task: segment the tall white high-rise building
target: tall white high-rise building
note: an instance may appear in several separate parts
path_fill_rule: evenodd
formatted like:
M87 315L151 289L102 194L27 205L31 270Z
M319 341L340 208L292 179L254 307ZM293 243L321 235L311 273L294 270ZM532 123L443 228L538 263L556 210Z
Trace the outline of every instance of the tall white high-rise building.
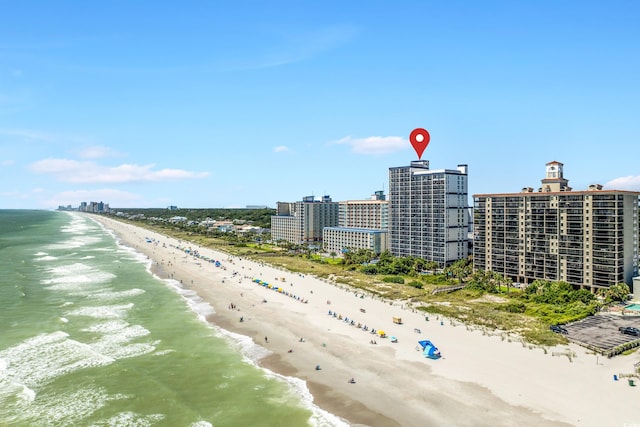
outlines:
M443 267L461 259L467 258L469 254L468 243L468 229L469 225L468 202L467 165L460 165L454 170L446 169L430 170L428 160L411 161L410 166L395 167L389 168L389 233L391 253L395 256L416 256L430 261L434 261Z

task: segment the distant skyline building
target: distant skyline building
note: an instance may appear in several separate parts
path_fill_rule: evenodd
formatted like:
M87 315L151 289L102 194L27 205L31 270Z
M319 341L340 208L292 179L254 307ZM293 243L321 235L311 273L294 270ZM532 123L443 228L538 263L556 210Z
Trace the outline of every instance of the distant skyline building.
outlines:
M74 211L96 213L107 213L112 212L108 204L101 201L97 202L92 201L88 203L86 202L81 202L77 208L73 208L71 205L63 206L59 206L57 210L68 211Z
M603 190L601 185L595 184L583 191L573 191L564 177L562 163L553 161L546 164L546 172L536 193L531 187L524 187L520 193L494 194L474 194L474 269L497 272L515 282L528 284L537 279L567 282L575 286L593 291L619 283L633 284L633 277L638 275L639 249L639 192Z
M323 230L326 227L338 226L338 203L333 201L327 194L317 201L313 196L305 196L302 201L294 202L277 202L276 215L271 216L271 230L272 240L276 241L283 240L295 244L309 244L322 242Z
M469 254L468 241L469 220L468 209L468 166L461 164L455 169L446 169L430 170L428 160L411 161L409 166L395 167L389 168L389 229L390 251L395 256L414 256L437 262L442 268L458 260L467 258Z
M340 255L348 250L369 249L378 254L388 249L388 203L383 191L376 191L369 200L351 200L339 202L339 219L337 227L325 227L323 234L323 250L328 253L334 252Z

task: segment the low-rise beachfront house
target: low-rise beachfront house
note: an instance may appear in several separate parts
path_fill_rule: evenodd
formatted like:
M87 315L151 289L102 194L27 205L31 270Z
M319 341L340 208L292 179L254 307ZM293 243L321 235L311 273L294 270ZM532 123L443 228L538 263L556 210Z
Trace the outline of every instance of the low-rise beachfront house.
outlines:
M388 250L388 203L383 191L376 191L369 200L351 200L339 202L338 227L325 227L323 231L323 250L327 253L334 253L341 255L349 250L368 249L377 254Z
M173 216L175 217L171 217L168 221L172 223L185 222L189 219L188 218L183 216Z
M250 233L261 234L265 232L265 229L262 228L257 226L249 225L243 225L239 226L236 226L236 232L239 234L245 234Z
M218 224L215 228L219 231L225 233L233 232L235 230L235 226L232 224Z
M208 228L211 227L215 226L216 222L217 221L210 218L206 218L205 220L199 222L199 226L206 227Z
M271 228L272 240L276 242L281 241L285 241L295 245L309 244L322 242L323 230L326 227L338 226L338 203L332 201L329 196L324 196L319 201L313 196L305 196L302 201L294 202L277 202L276 215L271 216Z
M575 191L568 186L568 180L563 177L563 164L555 160L546 164L546 175L537 191L525 186L520 193L474 195L474 240L473 249L474 269L496 272L518 283L528 284L537 279L567 282L577 287L593 291L623 282L633 288L633 277L638 276L639 250L639 192L612 190L605 190L601 185L595 184L583 191Z

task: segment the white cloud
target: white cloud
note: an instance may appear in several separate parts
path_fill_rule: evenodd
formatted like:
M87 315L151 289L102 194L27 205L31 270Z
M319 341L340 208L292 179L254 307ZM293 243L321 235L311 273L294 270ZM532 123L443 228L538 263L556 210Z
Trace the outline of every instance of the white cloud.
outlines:
M165 169L153 171L154 164L145 165L125 164L113 167L105 167L90 161L81 161L49 158L32 163L28 168L35 173L52 175L58 181L74 183L122 183L146 181L160 181L201 178L210 175L206 172L192 172L179 169Z
M8 191L4 192L0 192L0 197L14 198L18 198L22 196L22 193L15 191Z
M381 155L403 150L410 146L408 140L398 136L374 136L363 138L352 138L350 135L339 140L331 142L335 144L347 145L351 147L351 151L358 154L373 155Z
M640 191L640 176L628 176L616 178L606 183L604 186L606 189L619 190L636 191Z
M358 35L359 30L353 26L342 25L330 27L311 29L307 29L303 31L287 30L281 30L276 34L263 34L264 43L252 43L256 45L242 49L242 60L226 61L218 66L216 70L229 71L260 69L283 66L307 60L318 56L326 52L340 47L352 41Z
M50 142L56 139L53 135L41 132L29 130L11 129L0 129L0 135L19 138L26 142L37 141Z
M95 145L97 146L92 146L83 148L78 151L78 156L81 158L89 159L93 159L116 156L119 153L117 153L108 147Z
M0 166L8 167L14 165L15 161L13 160L8 159L6 160L2 160L4 161L0 162Z
M275 152L284 152L289 150L288 147L284 146L277 146L272 150Z

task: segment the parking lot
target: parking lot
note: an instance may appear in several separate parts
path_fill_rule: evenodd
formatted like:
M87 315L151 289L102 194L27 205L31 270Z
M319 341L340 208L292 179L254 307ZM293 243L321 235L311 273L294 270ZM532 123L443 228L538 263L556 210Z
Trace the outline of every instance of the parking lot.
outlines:
M623 316L611 314L598 314L564 326L568 332L567 338L571 341L604 354L608 353L616 347L628 342L640 340L640 337L624 334L619 331L618 328L624 326L640 327L640 316Z

